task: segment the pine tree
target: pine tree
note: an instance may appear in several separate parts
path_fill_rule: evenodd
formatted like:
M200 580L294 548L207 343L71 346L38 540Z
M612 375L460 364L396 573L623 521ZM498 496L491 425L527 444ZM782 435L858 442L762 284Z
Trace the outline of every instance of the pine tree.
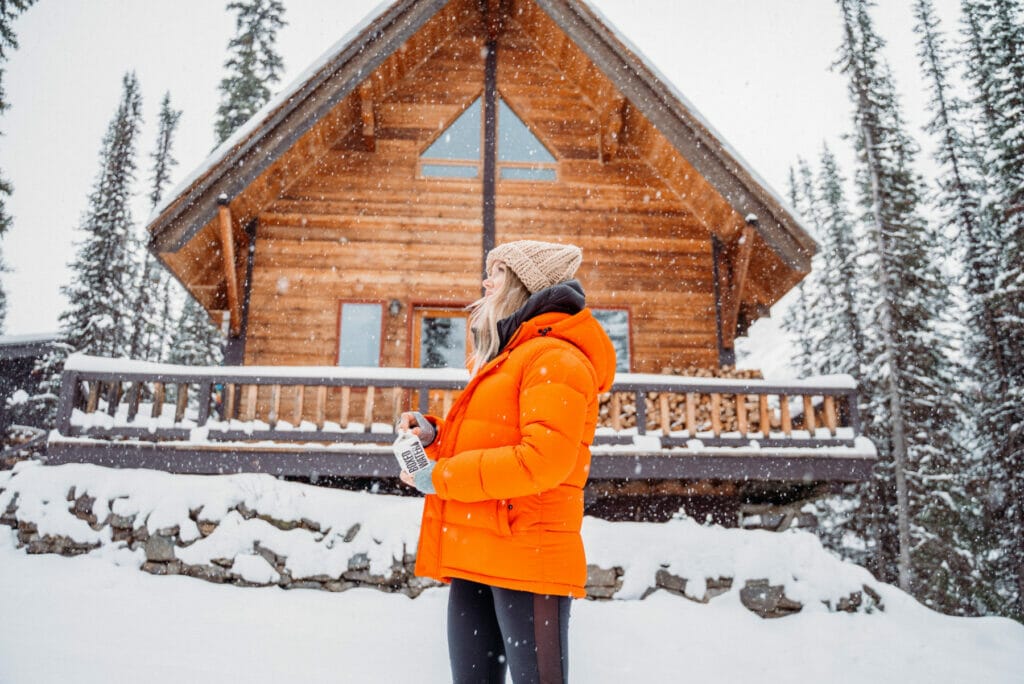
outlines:
M986 266L994 265L991 289L984 302L993 320L994 335L988 341L994 347L982 372L982 393L992 398L978 432L991 438L992 450L984 454L983 470L987 492L984 498L986 538L993 544L988 554L1001 612L1024 622L1024 10L1018 0L961 0L968 61L967 74L973 88L979 127L985 135L978 141L984 145L986 199L980 216L988 228L980 249Z
M62 343L36 365L34 372L41 378L40 393L31 398L32 410L52 423L55 416L61 374L67 355L73 351L110 357L125 356L129 338L129 312L133 284L133 223L129 206L136 167L136 140L141 123L141 99L138 83L133 72L124 75L121 101L104 137L100 154L100 171L88 200L88 206L79 229L86 234L71 265L72 283L61 288L69 301L68 308L59 315Z
M865 389L868 400L864 431L878 446L879 463L862 499L862 515L872 530L874 572L884 580L898 579L901 588L921 596L927 592L931 558L916 552L934 541L936 506L946 502L932 492L952 468L949 458L960 450L950 430L955 414L947 393L954 384L941 313L949 310L948 288L929 249L942 247L939 231L931 230L920 214L924 184L914 170L917 147L906 131L889 71L880 54L884 43L874 30L869 14L869 0L840 0L844 38L839 64L849 78L849 88L855 111L855 128L859 165L857 176L869 271L876 296L865 316ZM898 524L892 526L889 513L895 507Z
M136 280L135 297L132 309L132 324L128 352L129 358L156 361L163 358L165 347L169 346L170 334L174 322L171 318L171 284L169 274L157 264L152 254L140 243L139 250L139 274ZM154 163L149 198L152 210L158 206L169 183L171 170L177 163L171 153L174 135L182 112L171 107L170 93L166 93L161 103L156 151L150 155Z
M215 131L218 143L224 141L240 126L250 119L271 97L269 85L278 83L283 69L283 61L276 51L275 45L277 30L287 25L283 20L284 8L281 0L236 0L228 3L227 9L236 11L236 35L229 41L228 48L230 55L225 64L229 74L220 82L222 101L218 109Z
M995 545L984 523L984 494L988 487L984 457L998 449L998 406L1005 396L993 382L1004 376L1003 348L998 341L1000 333L992 297L999 258L998 225L992 212L984 207L984 197L988 194L981 153L972 135L967 104L956 95L950 83L949 66L954 60L943 36L931 0L916 0L914 7L919 59L929 87L932 118L926 127L937 143L933 156L940 166L936 203L947 231L956 236L956 243L963 265L961 280L964 302L964 322L961 333L965 362L963 374L971 385L959 419L968 454L945 483L959 514L945 516L947 535L958 547L941 568L938 584L949 588L945 609L961 613L994 613L999 603L996 588L984 560Z
M182 309L172 342L169 358L170 363L196 366L221 364L222 360L222 339L219 331L214 327L202 306L193 297L188 296Z
M864 305L863 297L858 294L862 277L857 265L858 250L852 221L843 190L844 183L833 155L826 145L823 150L818 175L815 179L806 161L798 161L799 174L790 175L790 200L811 223L820 244L814 259L812 274L804 280L813 292L803 298L802 324L805 331L799 346L810 360L802 369L802 373L847 374L860 378L864 350L864 337L858 312ZM817 500L810 506L819 522L818 533L825 546L856 562L867 565L866 544L872 537L861 507L861 487L849 484L837 495ZM856 407L862 415L867 407L862 403Z
M18 48L17 39L12 27L14 19L32 5L36 0L1 0L0 5L0 115L10 107L3 86L4 65L8 56L8 52ZM9 181L0 172L0 240L11 226L12 220L6 205L6 199L12 195L13 188ZM0 333L4 332L7 310L7 297L0 281ZM0 249L0 274L8 271L3 256L2 249Z
M132 72L124 76L121 102L103 140L100 172L88 201L89 205L80 227L85 236L71 267L73 274L71 284L61 289L69 301L69 308L59 316L64 339L73 349L95 355L114 357L125 355L129 341L128 314L133 298L133 270L132 252L134 229L130 206L132 187L135 181L137 136L141 125L141 98L137 79Z
M859 312L861 306L858 301L857 284L860 278L857 262L858 251L852 222L843 189L844 183L834 156L828 147L824 145L821 157L819 175L815 188L820 206L819 231L822 259L822 291L829 294L829 305L818 322L823 331L822 338L827 341L827 348L822 350L822 371L828 374L847 374L860 377L865 345Z
M812 337L812 323L810 319L811 306L810 295L814 286L809 282L815 272L816 256L812 261L811 273L804 277L795 289L795 299L786 309L782 319L781 326L791 337L795 345L795 353L790 360L790 364L798 376L816 375ZM810 198L806 195L804 186L797 180L796 171L790 166L788 181L788 198L791 207L805 223L812 218L810 206ZM805 161L799 158L797 163L802 172L806 167Z

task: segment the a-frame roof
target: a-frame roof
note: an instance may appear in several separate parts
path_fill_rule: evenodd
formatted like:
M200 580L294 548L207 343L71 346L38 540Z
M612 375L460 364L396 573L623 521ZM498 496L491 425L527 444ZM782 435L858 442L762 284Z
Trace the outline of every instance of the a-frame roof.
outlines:
M150 249L156 253L176 252L216 215L219 198L237 196L341 101L351 94L361 82L446 5L447 0L398 0L368 17L211 154L210 158L175 189L149 219ZM737 213L751 220L761 238L794 273L808 273L816 244L772 190L709 125L692 106L623 36L582 0L533 0L580 48L631 103L721 195Z

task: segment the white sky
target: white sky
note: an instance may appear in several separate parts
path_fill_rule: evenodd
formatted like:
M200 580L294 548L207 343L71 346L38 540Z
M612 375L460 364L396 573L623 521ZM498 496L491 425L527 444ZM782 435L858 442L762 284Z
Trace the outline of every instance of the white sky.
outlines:
M213 123L219 96L217 89L234 20L224 9L227 0L40 0L13 24L20 44L5 67L4 84L11 108L0 120L0 169L15 187L9 206L15 222L0 247L13 272L3 275L8 304L7 335L57 331L57 317L66 304L58 290L69 280L68 264L81 237L76 231L97 173L101 139L117 106L123 72L135 69L144 97L145 128L142 135L136 221L141 225L149 215L146 193L160 99L169 90L175 107L184 110L175 142L175 183L202 162L214 145ZM850 145L841 138L849 130L850 114L843 75L829 71L841 39L837 3L824 0L590 0L623 33L780 195L785 192L788 169L798 155L815 161L825 140L845 162L844 174L852 175ZM379 4L377 0L286 0L288 26L279 33L279 45L286 67L284 86ZM884 1L874 12L879 32L890 42L885 54L892 64L908 119L919 127L925 119L925 93L917 72L910 2ZM947 36L958 29L957 0L936 1Z

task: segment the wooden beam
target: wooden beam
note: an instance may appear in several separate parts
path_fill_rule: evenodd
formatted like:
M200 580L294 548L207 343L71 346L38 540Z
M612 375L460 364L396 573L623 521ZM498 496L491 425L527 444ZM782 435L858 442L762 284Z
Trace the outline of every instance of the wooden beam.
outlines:
M629 102L620 96L613 99L607 108L603 111L600 132L600 141L599 146L602 162L607 162L613 160L622 144L625 132L626 109Z
M223 263L223 274L226 282L229 313L230 317L230 334L235 337L241 333L241 308L238 287L238 283L231 211L226 198L221 198L219 202L219 233Z
M375 126L374 103L372 80L368 79L361 84L359 88L359 100L361 113L362 135L363 140L366 151L372 152L376 150L375 141Z
M483 0L483 5L482 9L484 13L488 38L490 40L496 40L501 33L502 28L504 9L504 0Z
M727 298L728 305L723 323L723 342L726 347L733 348L737 331L737 327L743 294L748 278L749 267L752 249L755 237L755 229L753 223L748 223L742 230L732 250L732 261L730 268L732 276L728 285L730 292Z

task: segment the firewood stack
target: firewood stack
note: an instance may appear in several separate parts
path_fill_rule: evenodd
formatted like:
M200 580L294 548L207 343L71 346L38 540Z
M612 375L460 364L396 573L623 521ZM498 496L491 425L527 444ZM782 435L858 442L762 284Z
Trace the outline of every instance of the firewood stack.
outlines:
M602 394L599 412L599 426L626 429L636 426L636 395L632 392ZM759 370L737 368L727 366L720 368L664 368L661 373L701 378L764 379ZM670 431L686 430L686 393L663 393L667 396L669 424ZM722 432L738 431L738 423L735 398L734 394L721 394L719 405L719 412ZM648 431L661 430L663 410L662 393L646 393L646 426ZM695 413L696 431L709 431L713 429L712 412L712 397L708 394L698 394ZM756 395L747 395L745 401L747 412L747 431L752 432L760 430L758 399ZM773 428L778 428L779 419L778 411L769 411ZM618 420L614 419L617 410Z

